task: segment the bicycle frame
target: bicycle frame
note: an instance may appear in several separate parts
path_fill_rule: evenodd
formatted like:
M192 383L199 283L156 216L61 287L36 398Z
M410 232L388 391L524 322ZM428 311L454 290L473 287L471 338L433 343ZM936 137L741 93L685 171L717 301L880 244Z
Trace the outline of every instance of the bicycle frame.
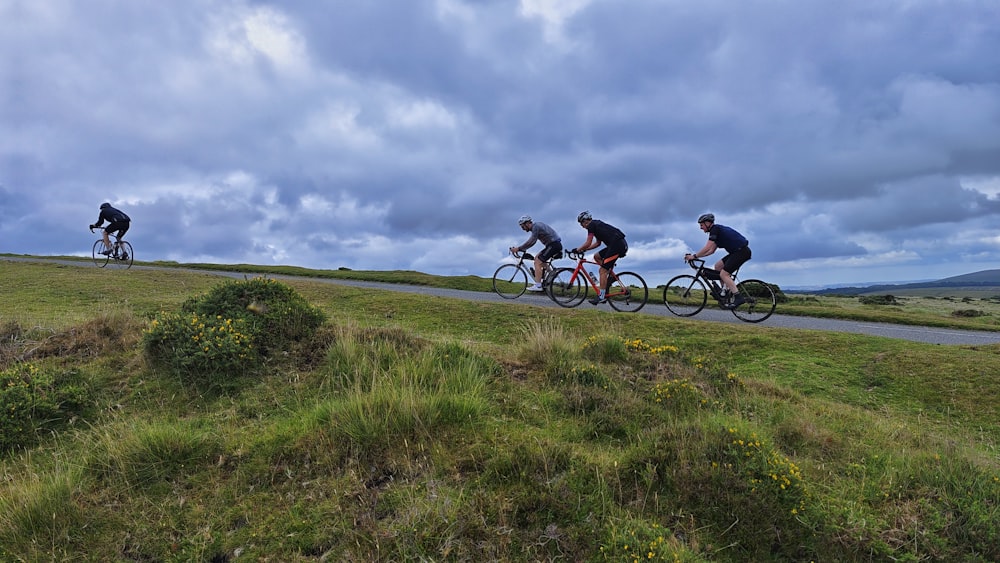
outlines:
M709 286L711 295L721 304L725 301L728 289L722 282L720 275L717 270L706 266L707 262L704 260L693 260L689 262L691 268L696 270L696 277L702 280ZM734 284L738 283L737 279L738 269L730 274ZM695 262L701 263L695 266Z
M709 295L717 302L720 308L731 311L740 320L753 323L760 322L771 316L775 309L777 301L774 291L768 283L755 279L748 279L737 281L737 271L731 274L740 298L736 305L730 305L727 301L729 295L725 293L726 287L722 282L719 272L705 265L706 261L697 259L688 261L688 265L695 270L694 274L682 274L670 279L663 287L663 302L671 313L683 317L689 317L697 314L705 308Z
M518 260L513 263L507 263L499 266L493 276L493 289L497 294L506 299L515 299L524 294L528 286L534 282L534 256L526 251L515 251L510 254ZM547 261L543 261L543 268L542 285L545 286L553 269L553 261L563 256L558 254Z
M547 291L551 299L561 306L570 308L577 306L584 301L590 288L594 289L595 293L600 293L599 279L586 269L585 264L601 265L593 261L587 260L584 253L570 253L566 256L577 261L576 266L556 269L549 275ZM608 268L605 298L596 304L607 302L615 311L636 312L644 306L648 299L648 287L642 277L633 272L617 272Z
M577 276L582 275L589 285L595 292L599 292L601 289L599 285L599 275L596 281L593 275L585 269L585 264L591 264L600 267L599 263L587 259L582 252L577 256L570 255L570 258L577 258L577 264L569 281L571 284L576 282ZM612 269L609 268L607 278L609 287L616 278ZM607 296L610 297L623 295L626 291L620 290L614 293L609 292Z
M122 239L122 236L117 233L109 236L109 244L105 244L103 236L93 243L92 254L95 265L102 268L106 266L110 263L118 267L127 269L130 268L134 259L133 250L130 243ZM90 232L95 232L92 227Z

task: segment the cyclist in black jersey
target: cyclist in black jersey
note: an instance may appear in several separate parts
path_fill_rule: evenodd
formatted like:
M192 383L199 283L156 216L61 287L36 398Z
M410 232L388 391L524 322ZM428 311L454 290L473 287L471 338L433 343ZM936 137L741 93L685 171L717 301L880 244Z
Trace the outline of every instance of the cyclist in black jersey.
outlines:
M585 252L603 244L606 246L595 254L592 259L600 265L599 275L600 281L600 293L589 301L595 305L606 302L606 295L608 284L608 270L613 268L618 258L626 256L628 248L624 233L616 227L600 220L594 220L588 210L579 214L577 219L579 224L588 232L586 242L572 251L579 252Z
M105 250L100 253L108 256L111 250L110 234L116 234L117 239L120 240L128 230L130 226L130 217L123 212L111 206L110 203L105 202L100 205L100 212L98 221L94 224L90 225L90 229L100 228L106 220L109 224L102 231L103 240L105 245Z
M745 302L744 296L740 295L737 285L733 280L732 275L742 264L751 259L751 252L747 239L733 228L715 223L714 213L705 213L698 217L698 224L702 231L708 233L709 239L701 250L685 255L685 261L706 257L714 253L719 247L727 251L727 255L717 262L713 268L719 272L719 277L730 293L730 300L724 307L731 309L735 308Z

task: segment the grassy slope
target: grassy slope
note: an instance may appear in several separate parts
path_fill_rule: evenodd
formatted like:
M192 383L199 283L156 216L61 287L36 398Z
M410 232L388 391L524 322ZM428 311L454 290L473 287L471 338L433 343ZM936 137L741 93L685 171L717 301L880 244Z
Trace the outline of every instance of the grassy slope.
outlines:
M303 280L289 283L330 316L331 331L361 343L349 365L368 363L373 334L397 351L430 342L497 362L485 388L467 392L475 418L437 426L429 416L401 431L385 421L371 433L340 433L349 410L333 398L354 395L335 391L325 350L293 352L316 358L279 365L239 393L216 394L188 388L147 370L135 343L96 354L65 353L39 362L82 369L100 392L100 409L86 422L2 463L0 490L0 540L16 556L32 559L206 559L237 554L277 560L354 557L382 560L409 558L547 558L632 560L636 545L664 560L742 560L761 557L863 559L895 553L916 557L997 558L1000 475L997 447L1000 430L1000 347L941 347L866 337L575 310L553 310L513 304L486 304L334 286ZM109 325L139 331L150 317L220 282L217 277L185 272L111 272L54 265L6 263L0 266L0 283L6 292L0 323L19 322L34 343ZM782 491L762 492L751 467L733 463L716 435L725 428L748 443L759 437L772 458L798 467L809 494L791 504ZM625 341L675 346L676 354L594 354L590 344L606 333ZM409 404L415 399L390 396L378 404ZM398 364L419 361L392 351ZM135 460L157 458L151 469Z
M788 300L779 304L777 312L786 315L807 316L974 330L1000 331L1000 288L933 288L895 292L899 305L891 306L862 304L856 297L800 295L790 295ZM491 279L477 276L438 276L410 271L319 270L290 266L264 266L245 264L230 264L226 265L156 261L144 264L170 268L219 271L252 274L299 276L309 278L356 280L488 292L492 291ZM650 285L650 302L655 305L660 303L662 288L656 288L657 283L666 280L646 280ZM69 257L59 257L84 262L89 259ZM972 316L955 313L975 311Z

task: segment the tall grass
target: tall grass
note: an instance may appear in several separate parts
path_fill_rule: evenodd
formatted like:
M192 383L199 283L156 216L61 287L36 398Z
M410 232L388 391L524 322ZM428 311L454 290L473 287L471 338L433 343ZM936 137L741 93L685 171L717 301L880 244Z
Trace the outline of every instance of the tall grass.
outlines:
M355 453L381 451L405 440L416 441L431 439L439 429L473 422L488 411L487 391L490 381L499 372L496 365L453 344L435 345L414 338L399 330L372 330L354 329L343 331L329 349L325 366L321 368L333 397L317 405L313 415L322 435L331 442L347 442Z
M636 317L627 320L592 310L555 311L516 304L478 304L297 282L296 287L335 321L265 363L260 374L224 394L210 394L165 377L142 362L141 346L109 335L93 355L55 346L43 366L77 369L97 391L92 407L74 424L42 437L36 446L0 458L0 550L0 560L448 560L504 561L999 560L1000 462L997 457L1000 354L995 347L937 347L862 337ZM80 325L54 330L63 339Z
M19 482L5 494L0 496L0 555L5 560L27 559L32 560L71 560L82 546L84 540L80 535L81 524L86 520L82 510L73 495L78 492L80 478L79 471L73 468L60 467L49 473L39 474L27 472L18 475Z

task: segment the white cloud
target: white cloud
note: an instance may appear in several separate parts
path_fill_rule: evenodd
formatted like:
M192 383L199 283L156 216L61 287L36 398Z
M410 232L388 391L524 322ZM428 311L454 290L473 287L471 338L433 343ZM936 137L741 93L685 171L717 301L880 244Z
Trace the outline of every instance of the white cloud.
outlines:
M1000 176L974 176L972 177L962 177L959 180L963 188L969 189L983 194L994 200L1000 199Z
M705 243L692 218L708 210L749 237L755 255L747 270L783 279L932 275L958 267L1000 262L995 233L1000 227L1000 81L986 54L1000 50L992 22L1000 21L1000 5L979 2L835 3L665 2L661 0L560 0L296 3L181 0L166 4L56 1L19 4L17 26L0 19L0 74L6 88L0 91L0 205L14 220L0 223L4 252L58 254L79 250L79 224L92 222L100 200L119 202L136 220L130 235L147 256L227 261L284 260L299 264L491 274L508 245L523 241L514 220L526 211L557 227L573 245L585 238L573 219L585 207L629 234L628 268L659 278L685 269L677 255Z

